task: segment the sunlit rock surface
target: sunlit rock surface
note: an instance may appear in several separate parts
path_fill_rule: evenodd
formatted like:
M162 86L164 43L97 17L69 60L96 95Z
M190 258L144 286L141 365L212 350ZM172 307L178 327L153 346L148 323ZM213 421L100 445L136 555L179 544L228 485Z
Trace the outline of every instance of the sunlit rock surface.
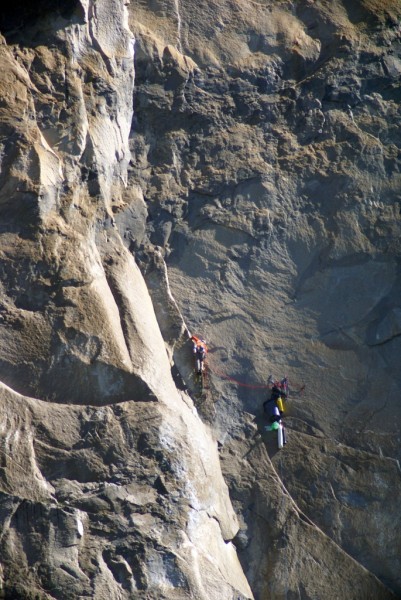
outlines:
M19 0L0 15L0 157L0 460L0 588L4 598L45 599L109 598L226 600L313 599L387 600L401 595L400 448L401 329L400 280L400 145L401 3L370 0L231 2L85 0L41 0L34 6ZM290 376L291 395L287 405L288 444L278 453L273 434L265 431L262 409L269 374ZM189 333L203 333L209 344L206 397L199 398L193 378Z

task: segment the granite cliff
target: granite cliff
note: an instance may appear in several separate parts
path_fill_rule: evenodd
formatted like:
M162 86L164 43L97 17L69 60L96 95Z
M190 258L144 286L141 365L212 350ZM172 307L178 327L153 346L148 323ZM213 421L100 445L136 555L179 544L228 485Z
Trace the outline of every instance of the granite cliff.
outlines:
M386 0L212 1L172 0L40 0L34 5L18 0L0 15L0 147L0 419L0 596L12 599L195 599L202 600L391 599L401 596L400 447L400 399L401 307L400 302L401 2ZM271 433L264 431L262 408L269 374L289 376L291 392L287 405L288 445L278 453ZM200 398L194 385L189 333L204 334L209 344L206 396Z

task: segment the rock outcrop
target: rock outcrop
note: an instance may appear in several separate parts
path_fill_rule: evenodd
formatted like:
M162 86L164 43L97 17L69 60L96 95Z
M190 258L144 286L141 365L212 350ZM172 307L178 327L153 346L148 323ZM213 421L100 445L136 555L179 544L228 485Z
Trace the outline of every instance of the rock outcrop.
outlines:
M124 205L125 193L133 201L127 182L134 74L133 41L122 2L72 3L67 14L56 13L57 5L44 5L39 17L32 12L20 28L8 30L12 11L2 19L5 32L1 48L2 80L2 140L4 161L1 174L2 252L1 343L2 484L1 489L2 536L1 540L2 588L5 598L170 598L253 597L231 542L239 528L220 469L216 442L198 417L190 397L176 389L171 374L171 366L144 280L132 255L123 244L114 222L114 207Z
M111 0L40 0L34 8L20 0L0 15L0 127L1 131L0 210L0 458L0 590L4 598L41 599L112 598L226 600L300 598L387 600L401 594L399 498L400 494L399 356L401 351L400 260L400 139L401 9L399 2L302 0L284 2L161 0L154 2ZM278 453L262 413L269 373L290 378L291 394L287 404L288 445ZM205 334L210 347L206 395L200 398L194 385L189 332Z

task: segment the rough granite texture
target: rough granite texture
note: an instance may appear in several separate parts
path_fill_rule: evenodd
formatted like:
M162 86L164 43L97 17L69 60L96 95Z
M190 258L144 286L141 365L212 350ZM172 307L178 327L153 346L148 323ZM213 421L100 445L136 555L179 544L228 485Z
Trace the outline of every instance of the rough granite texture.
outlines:
M28 600L321 600L390 600L401 596L400 444L401 402L401 243L401 0L200 0L37 0L16 0L0 13L0 598ZM269 375L290 377L290 396L286 405L287 445L279 452L262 411ZM209 346L205 393L201 396L195 386L189 334L204 334Z

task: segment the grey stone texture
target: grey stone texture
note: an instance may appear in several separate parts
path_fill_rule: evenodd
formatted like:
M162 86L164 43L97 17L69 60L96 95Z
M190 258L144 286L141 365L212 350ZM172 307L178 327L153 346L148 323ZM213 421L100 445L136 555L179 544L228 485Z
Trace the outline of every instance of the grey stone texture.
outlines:
M30 600L176 600L390 600L401 595L400 447L401 433L400 124L401 2L372 0L226 1L152 0L39 0L35 7L22 0L0 13L0 598ZM278 452L274 433L266 431L262 405L268 393L268 374L291 380L285 419L289 443ZM205 387L201 395L194 379L190 334L205 335L209 346Z

